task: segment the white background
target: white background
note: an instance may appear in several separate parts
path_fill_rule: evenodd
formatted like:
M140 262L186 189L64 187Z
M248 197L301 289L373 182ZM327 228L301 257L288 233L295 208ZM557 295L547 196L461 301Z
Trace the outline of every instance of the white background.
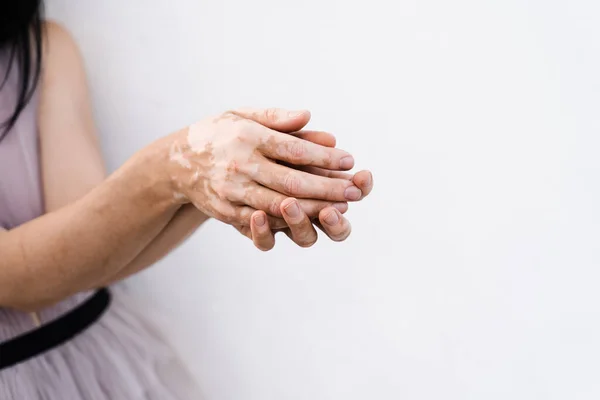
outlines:
M240 106L274 106L311 109L315 118L309 127L335 132L341 147L354 153L359 167L373 170L377 186L371 197L349 210L355 233L345 244L334 244L323 239L311 250L298 249L282 236L274 252L263 254L231 228L211 221L176 252L133 282L140 295L169 315L168 332L211 400L498 399L596 399L600 397L600 140L600 3L592 0L373 0L369 1L329 0L49 0L48 14L66 24L82 46L89 74L103 149L112 170L151 140L218 111Z

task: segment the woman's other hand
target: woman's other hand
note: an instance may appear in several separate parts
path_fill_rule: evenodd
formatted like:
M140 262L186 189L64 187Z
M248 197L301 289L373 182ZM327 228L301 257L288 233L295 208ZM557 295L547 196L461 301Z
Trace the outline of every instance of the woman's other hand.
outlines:
M293 198L288 198L281 204L281 210L288 227L281 229L274 229L270 226L269 221L264 211L257 211L252 215L250 227L244 226L235 226L238 231L252 240L255 246L259 249L265 251L271 250L275 244L275 235L279 232L283 232L294 242L301 247L310 247L317 241L318 237L315 226L322 230L329 238L337 242L345 240L351 234L351 226L349 222L337 208L329 206L321 210L316 221L312 221L298 204L298 200Z
M298 199L288 198L281 203L280 210L288 226L284 228L272 228L264 211L255 211L251 217L251 226L233 225L238 231L252 240L257 248L264 251L270 251L275 246L275 233L283 232L300 247L310 247L316 242L318 237L314 225L321 230L332 240L338 242L346 240L351 232L351 224L343 214L347 211L347 207L337 207L327 206L320 210L317 218L310 218L299 204ZM364 193L363 198L371 192L373 187L373 181L372 174L368 171L361 171L353 175L349 174L340 175L341 179L351 180ZM296 206L301 212L297 214ZM319 173L327 174L326 170Z

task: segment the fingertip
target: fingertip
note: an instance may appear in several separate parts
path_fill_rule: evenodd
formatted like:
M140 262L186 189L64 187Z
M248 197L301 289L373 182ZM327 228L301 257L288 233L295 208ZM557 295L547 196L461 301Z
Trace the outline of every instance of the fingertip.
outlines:
M336 147L337 143L337 139L334 134L329 134L328 141L329 139L329 144L328 142L329 147Z
M349 155L343 156L340 160L339 170L351 170L354 166L355 164L354 157L348 154Z
M304 120L310 120L311 116L310 110L302 109L301 110L289 111L288 113L288 117L293 119L300 118Z
M370 171L364 170L365 171L360 171L356 173L352 179L354 184L361 189L365 195L369 193L372 189L373 185L373 176Z
M372 185L373 179L372 173L370 171L366 170L361 170L354 175L354 178L363 185Z
M337 141L336 137L332 134L328 132L321 132L322 134L322 139L321 137L322 143L320 143L324 146L328 147L335 148L337 144Z
M267 252L273 249L275 244L274 241L273 242L267 245L266 245L259 243L255 243L255 247L261 251L263 252Z
M327 235L330 239L336 242L340 242L346 240L351 233L351 224L336 208L330 207L322 210L319 216L320 227Z
M287 122L284 118L279 122L287 126L288 124L292 124L293 127L298 126L303 127L308 124L311 118L311 113L307 110L296 110L287 112Z
M344 233L339 237L334 239L334 240L339 242L344 241L351 235L352 231L352 227L351 223L347 220L345 222L345 226Z

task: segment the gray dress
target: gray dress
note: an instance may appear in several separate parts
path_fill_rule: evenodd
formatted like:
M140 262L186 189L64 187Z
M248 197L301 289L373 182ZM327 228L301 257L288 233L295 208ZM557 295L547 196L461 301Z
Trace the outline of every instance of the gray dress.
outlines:
M113 288L113 301L109 308L96 323L65 344L14 366L0 371L0 399L5 400L89 400L130 400L145 399L168 400L199 399L200 395L192 379L173 352L150 321L143 317L144 309L123 291ZM12 130L0 142L0 226L8 230L42 215L44 211L40 175L37 121L38 94L36 93ZM69 298L54 306L40 311L38 321L31 314L0 308L0 342L34 329L40 323L51 321L86 300L93 293L85 292ZM17 69L13 67L8 80L0 93L0 121L4 121L14 108L17 92ZM6 54L0 54L0 78L4 76L7 66Z

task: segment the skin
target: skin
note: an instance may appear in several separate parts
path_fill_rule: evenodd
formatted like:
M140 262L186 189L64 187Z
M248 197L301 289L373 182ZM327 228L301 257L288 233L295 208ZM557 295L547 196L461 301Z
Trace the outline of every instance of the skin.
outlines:
M295 217L287 212L294 199L287 199L280 209L289 227L285 229L271 230L267 222L262 224L264 216L261 211L254 212L250 227L238 227L239 231L253 240L256 247L264 251L272 249L275 244L275 233L283 232L302 247L310 247L316 242L317 236L313 224L321 230L333 241L343 241L351 234L351 227L349 221L341 215L340 210L330 206L321 210L317 221L311 221L302 214ZM346 173L332 171L311 166L307 167L294 167L314 174L328 177L333 176L337 178L351 181L361 189L363 198L369 194L373 187L373 179L371 173L367 171L362 171L354 175ZM334 136L323 132L305 131L295 135L325 146L335 147L336 141Z
M213 217L231 225L252 239L258 248L265 250L272 248L276 231L286 232L299 246L308 246L316 241L314 225L319 226L334 240L343 240L350 232L349 223L341 214L347 210L347 201L357 201L369 193L372 186L371 174L367 171L352 175L330 175L352 167L339 161L348 153L335 148L335 140L330 134L301 131L310 118L309 112L297 112L291 115L286 110L238 110L210 118L166 136L141 150L110 176L106 177L94 129L84 70L79 52L71 37L59 25L47 23L39 121L43 188L46 214L9 231L0 231L0 306L35 311L78 292L110 284L150 266L181 243L208 218ZM348 187L360 193L349 199L345 194ZM298 204L299 214L290 213L290 204ZM327 225L332 213L338 217L337 224Z
M332 169L350 169L354 164L353 158L345 151L320 145L283 133L275 131L233 112L229 112L216 117L199 122L169 138L171 167L170 171L176 190L176 196L191 202L205 214L227 223L246 225L252 211L260 209L276 217L282 217L278 207L272 207L272 202L283 195L309 199L318 198L334 202L357 201L363 194L351 181L314 175L276 163L286 162L301 166L308 165ZM325 206L325 202L306 200L304 204L306 213L314 215ZM280 227L287 225L283 222Z

